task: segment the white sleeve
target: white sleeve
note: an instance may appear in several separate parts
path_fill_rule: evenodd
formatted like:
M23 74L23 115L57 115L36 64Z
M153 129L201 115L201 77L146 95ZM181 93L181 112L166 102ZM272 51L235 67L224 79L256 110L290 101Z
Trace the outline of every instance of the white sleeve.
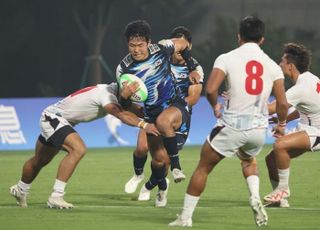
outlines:
M300 102L301 98L303 98L303 94L304 90L297 86L292 86L291 88L286 91L286 95L288 103L293 106L296 107Z
M203 83L204 79L204 75L203 68L199 65L197 65L196 70L200 76L200 83Z
M117 82L119 82L120 78L121 74L122 76L123 71L120 64L119 64L116 69L116 74Z
M284 79L284 75L279 65L275 64L276 65L272 68L274 71L274 81L278 80L279 79Z
M227 75L227 67L225 59L225 54L223 54L219 56L218 57L215 61L213 67L213 68L217 68L221 70Z

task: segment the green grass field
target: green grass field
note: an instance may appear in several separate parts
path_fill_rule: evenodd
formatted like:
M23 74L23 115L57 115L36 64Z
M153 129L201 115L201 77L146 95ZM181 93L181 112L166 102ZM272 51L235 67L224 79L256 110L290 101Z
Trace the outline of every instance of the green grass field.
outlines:
M8 188L19 180L23 163L32 155L32 151L20 152L0 152L0 230L12 229L17 230L30 229L34 230L41 229L57 229L80 230L85 229L150 230L173 229L166 224L175 219L176 214L180 212L188 180L179 184L171 183L168 196L168 204L166 208L154 208L154 200L156 189L152 192L152 200L145 202L136 201L140 187L135 194L124 194L124 184L133 175L132 164L132 148L113 148L111 149L90 149L85 157L80 163L68 185L66 191L65 199L76 206L71 210L54 210L46 207L46 201L51 192L59 162L63 156L63 151L46 167L42 171L33 183L28 202L29 207L25 209L17 207L14 200L8 193ZM241 229L245 230L258 229L254 223L252 213L248 203L248 191L242 175L238 159L224 159L210 175L206 189L200 200L193 219L193 229L209 229L228 230ZM291 230L296 229L320 229L320 184L318 178L320 178L320 159L317 153L309 153L292 161L290 184L292 193L290 201L291 207L287 209L268 208L269 220L268 226L261 229ZM189 178L198 162L200 146L186 147L181 153L181 162L186 174ZM260 169L260 192L262 196L271 191L264 162L264 157L270 148L267 146L258 158ZM149 158L145 173L150 174ZM169 178L172 182L171 174Z

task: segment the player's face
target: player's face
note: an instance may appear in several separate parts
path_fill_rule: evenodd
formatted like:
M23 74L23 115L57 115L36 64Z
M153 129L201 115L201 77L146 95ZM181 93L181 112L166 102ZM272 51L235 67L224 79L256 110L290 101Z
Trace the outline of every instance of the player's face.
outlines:
M128 42L128 46L129 52L132 56L134 60L139 61L145 60L149 55L148 48L148 46L150 42L147 42L145 38L141 37L131 37Z
M286 54L284 54L281 59L281 60L280 64L279 64L284 74L284 75L289 76L291 75L292 65L291 63L288 63L286 56Z

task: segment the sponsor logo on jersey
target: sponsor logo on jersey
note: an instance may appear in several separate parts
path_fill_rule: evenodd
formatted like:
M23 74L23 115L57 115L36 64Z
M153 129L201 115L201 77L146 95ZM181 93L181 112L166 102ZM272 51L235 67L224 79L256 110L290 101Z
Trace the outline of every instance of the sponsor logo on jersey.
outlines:
M129 54L123 59L122 63L123 62L126 67L127 67L134 62L133 61L131 54Z
M150 44L148 47L150 54L153 54L159 51L160 51L160 47L156 44Z

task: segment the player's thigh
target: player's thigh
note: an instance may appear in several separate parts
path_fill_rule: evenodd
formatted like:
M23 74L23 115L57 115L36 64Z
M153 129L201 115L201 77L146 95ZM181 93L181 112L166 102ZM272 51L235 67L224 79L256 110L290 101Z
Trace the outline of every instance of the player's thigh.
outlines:
M180 110L176 107L172 106L170 106L161 113L157 119L156 123L158 124L156 125L167 126L172 126L175 130L179 128L181 124L182 120L182 114Z
M201 149L200 160L198 165L198 169L202 169L201 168L207 171L208 172L210 172L214 167L216 165L224 158L224 156L220 154L213 148L212 147L208 141L207 142L206 140Z
M60 150L60 148L47 145L45 143L41 142L40 137L37 141L35 150L35 154L34 158L37 164L43 166L49 163Z
M284 149L288 151L292 158L302 154L304 152L311 149L311 142L315 142L312 137L310 138L306 131L299 131L297 132L291 133L287 135L281 137L276 140L274 144L274 148L275 150L279 150Z
M74 132L66 136L66 137L62 146L63 146L64 149L69 153L75 154L81 156L85 154L86 150L86 146L84 142L81 138L78 133Z

